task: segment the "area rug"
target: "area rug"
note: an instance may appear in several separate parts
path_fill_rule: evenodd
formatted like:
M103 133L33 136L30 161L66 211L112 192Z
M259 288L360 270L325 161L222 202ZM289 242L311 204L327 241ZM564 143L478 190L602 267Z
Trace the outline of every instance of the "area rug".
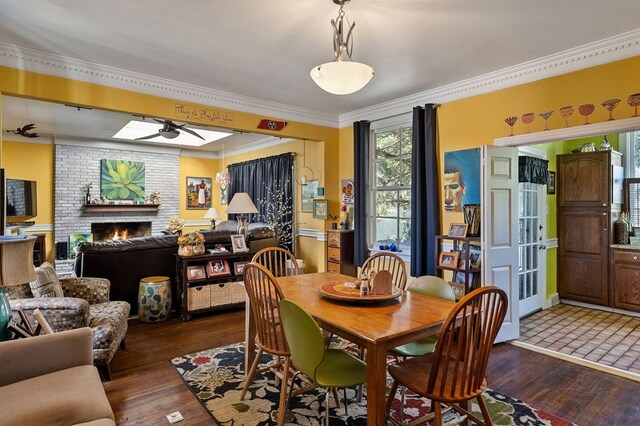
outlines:
M190 354L172 359L171 362L182 379L218 425L257 425L276 425L279 393L280 389L274 385L273 373L256 374L244 401L239 399L244 381L244 343L230 345ZM483 395L495 425L562 426L574 424L549 413L532 407L521 401L488 389ZM316 389L308 393L297 396L290 401L286 415L286 424L295 425L321 425L324 419L324 390ZM330 421L332 425L366 425L366 388L362 402L357 402L355 389L347 389L348 415L345 414L341 391L341 408L336 410L333 398L330 399ZM405 398L404 419L408 420L422 416L429 412L430 402L407 391ZM400 406L399 394L392 407L392 411L397 419ZM476 404L472 404L473 412L481 418L480 410ZM268 364L271 360L269 355L263 355L261 363ZM456 416L453 412L448 416Z

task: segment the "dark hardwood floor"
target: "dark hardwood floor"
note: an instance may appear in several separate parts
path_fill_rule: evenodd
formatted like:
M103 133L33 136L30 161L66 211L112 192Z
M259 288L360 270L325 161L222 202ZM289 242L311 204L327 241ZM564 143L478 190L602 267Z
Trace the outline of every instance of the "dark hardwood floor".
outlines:
M145 324L135 320L130 320L125 349L118 352L111 363L112 381L104 384L119 425L168 425L165 415L178 409L186 419L178 425L212 425L212 420L184 384L169 362L171 358L201 350L242 341L244 331L244 310L235 310L204 316L197 316L190 322L182 322L177 316L165 322L154 324ZM581 426L600 425L640 425L640 383L614 376L506 344L498 344L492 352L487 375L489 387L574 422Z

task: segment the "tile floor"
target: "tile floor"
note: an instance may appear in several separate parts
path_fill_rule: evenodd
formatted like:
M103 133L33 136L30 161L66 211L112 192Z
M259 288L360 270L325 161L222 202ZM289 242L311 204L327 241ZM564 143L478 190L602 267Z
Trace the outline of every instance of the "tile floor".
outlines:
M640 318L592 309L563 304L559 304L553 307L533 314L520 320L521 336L518 340L532 345L633 373L640 374Z

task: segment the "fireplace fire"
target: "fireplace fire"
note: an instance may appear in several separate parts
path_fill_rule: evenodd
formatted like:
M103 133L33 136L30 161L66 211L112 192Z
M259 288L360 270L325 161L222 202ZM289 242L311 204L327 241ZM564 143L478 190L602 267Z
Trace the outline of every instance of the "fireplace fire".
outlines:
M91 223L91 231L93 234L93 241L104 241L125 240L130 238L150 236L151 234L151 222L118 222L114 223Z

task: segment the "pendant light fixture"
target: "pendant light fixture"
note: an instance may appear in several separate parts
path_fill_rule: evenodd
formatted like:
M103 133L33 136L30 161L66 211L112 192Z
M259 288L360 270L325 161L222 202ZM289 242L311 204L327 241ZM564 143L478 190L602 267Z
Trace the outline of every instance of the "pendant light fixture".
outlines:
M296 181L299 185L303 186L307 186L309 181L314 180L314 174L311 168L306 166L306 140L303 140L303 166L299 168L296 172ZM299 180L298 178L299 175Z
M226 172L225 163L225 148L224 144L222 145L223 151L223 165L222 172L218 172L216 173L215 182L221 185L223 188L227 186L230 182L230 176L228 172Z
M339 9L337 18L330 21L334 32L333 43L335 56L332 62L324 63L313 68L310 73L311 77L318 86L329 93L340 95L344 95L353 93L361 89L370 81L374 74L373 68L365 64L351 61L353 45L353 36L352 32L356 22L350 23L346 17L343 8L350 0L332 0L335 4L339 5Z

